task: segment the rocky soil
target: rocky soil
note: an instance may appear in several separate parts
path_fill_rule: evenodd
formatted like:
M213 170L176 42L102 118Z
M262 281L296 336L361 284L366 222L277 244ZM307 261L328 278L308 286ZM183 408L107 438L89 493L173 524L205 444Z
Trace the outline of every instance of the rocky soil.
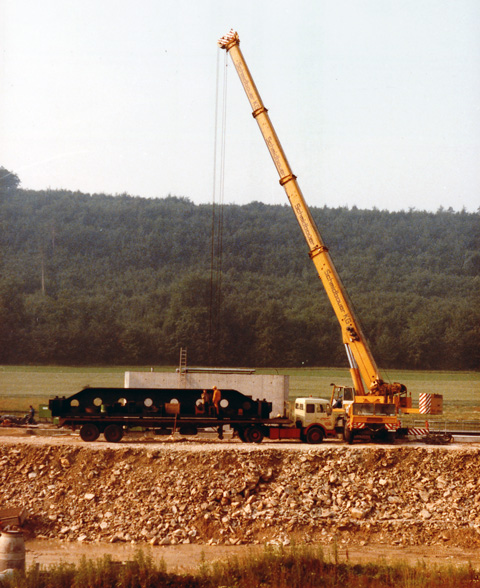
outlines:
M155 445L57 444L5 443L3 438L0 442L0 508L26 505L29 514L25 529L30 537L62 539L66 541L148 543L152 545L203 544L303 543L314 542L360 545L388 544L401 546L422 545L445 545L471 547L480 546L480 494L477 489L480 472L480 447L372 446L320 445L295 447L267 444L252 446L218 443L211 447L164 443Z

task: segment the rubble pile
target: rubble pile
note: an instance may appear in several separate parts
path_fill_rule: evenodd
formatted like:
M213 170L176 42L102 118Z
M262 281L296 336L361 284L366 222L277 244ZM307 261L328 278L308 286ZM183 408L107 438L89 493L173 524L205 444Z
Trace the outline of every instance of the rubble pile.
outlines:
M159 449L116 447L96 450L93 446L0 446L0 507L26 506L29 512L26 531L33 536L78 541L136 542L163 545L187 543L234 544L244 543L339 542L360 544L383 543L402 545L445 544L472 547L480 543L480 493L476 490L480 473L480 448L461 449L416 447L377 447L321 446L298 451L279 448L254 449L246 447L204 450L166 446Z

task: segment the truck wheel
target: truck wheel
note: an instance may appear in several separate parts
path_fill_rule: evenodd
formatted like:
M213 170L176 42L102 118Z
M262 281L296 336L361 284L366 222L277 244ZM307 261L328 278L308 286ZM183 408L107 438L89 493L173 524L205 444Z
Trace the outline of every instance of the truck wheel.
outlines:
M98 427L93 423L85 423L80 430L80 436L83 441L88 442L92 442L98 439L100 433Z
M387 444L394 444L397 436L395 431L392 431L388 433L387 438Z
M349 429L347 425L345 425L344 430L344 436L345 442L346 440L348 444L353 444L354 434L353 430Z
M395 440L396 436L396 432L394 431L390 431L386 429L383 429L374 435L372 435L372 440L387 444L393 444Z
M324 433L322 429L319 427L312 427L307 430L306 435L306 442L310 444L318 444L322 442L324 437Z
M106 427L104 432L104 436L107 442L118 443L123 437L124 432L120 425L112 424Z
M245 434L245 430L241 427L240 426L237 430L236 428L236 432L239 438L242 442L246 442Z
M248 427L245 431L245 440L250 443L261 443L264 437L264 435L262 429L258 426L254 425L250 427Z

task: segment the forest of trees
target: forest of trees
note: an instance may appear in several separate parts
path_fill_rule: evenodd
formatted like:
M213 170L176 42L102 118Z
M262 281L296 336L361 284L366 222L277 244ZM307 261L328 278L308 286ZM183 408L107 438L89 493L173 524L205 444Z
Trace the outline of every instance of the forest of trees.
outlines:
M176 365L181 347L187 348L189 365L246 366L347 366L338 324L307 252L306 244L289 205L267 205L257 202L242 206L195 205L186 198L147 199L125 195L86 194L55 190L35 191L21 189L18 176L0 167L0 364L110 365ZM384 368L477 370L480 366L480 214L440 210L434 213L413 210L400 212L323 207L311 210L355 307L378 364Z

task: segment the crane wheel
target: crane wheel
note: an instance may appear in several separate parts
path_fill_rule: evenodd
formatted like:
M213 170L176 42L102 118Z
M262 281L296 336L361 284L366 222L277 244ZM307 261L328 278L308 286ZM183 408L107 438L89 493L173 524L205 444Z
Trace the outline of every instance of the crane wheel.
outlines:
M80 436L83 441L88 442L92 442L98 439L100 432L98 426L93 423L85 423L80 430Z
M322 442L324 437L324 433L322 429L319 427L312 427L306 431L306 442L310 444L318 444Z
M345 424L344 431L344 437L345 441L349 444L353 444L354 434L353 430L349 429L347 424L346 426Z
M118 443L123 437L123 429L120 425L112 424L105 428L104 435L107 442Z
M392 431L388 433L387 438L387 444L394 444L397 436L395 431Z

